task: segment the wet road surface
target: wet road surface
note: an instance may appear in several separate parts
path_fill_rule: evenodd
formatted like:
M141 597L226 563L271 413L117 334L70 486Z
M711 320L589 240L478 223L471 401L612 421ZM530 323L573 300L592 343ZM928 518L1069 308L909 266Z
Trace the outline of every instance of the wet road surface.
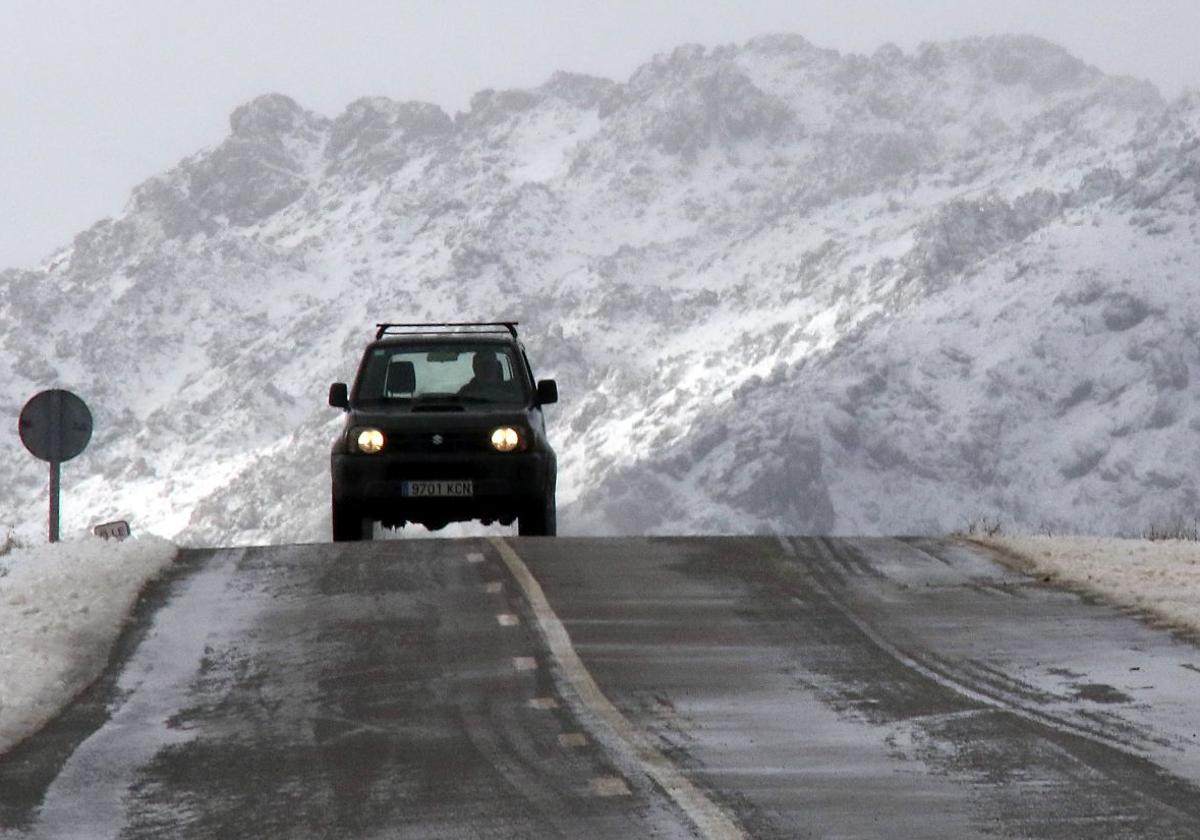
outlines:
M930 541L731 538L595 540L573 539L429 540L184 552L172 572L148 591L104 678L48 728L0 759L0 837L458 837L681 838L685 837L1192 838L1200 836L1200 650L1132 617L1008 572L972 548Z

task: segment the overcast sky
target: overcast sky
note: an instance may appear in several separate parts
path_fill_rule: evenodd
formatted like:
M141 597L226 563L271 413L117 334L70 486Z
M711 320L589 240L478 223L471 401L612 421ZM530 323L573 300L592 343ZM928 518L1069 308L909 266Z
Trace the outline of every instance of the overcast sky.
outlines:
M264 92L279 91L330 117L364 94L432 101L452 112L463 108L478 89L537 86L558 68L625 80L640 63L681 43L724 44L771 32L797 32L819 46L868 54L889 40L908 51L923 41L1008 32L1040 34L1107 72L1149 78L1169 97L1200 84L1200 0L748 0L497 0L493 2L374 0L259 2L252 0L107 0L0 0L0 267L33 267L91 223L120 212L133 185L226 136L229 113L239 104Z

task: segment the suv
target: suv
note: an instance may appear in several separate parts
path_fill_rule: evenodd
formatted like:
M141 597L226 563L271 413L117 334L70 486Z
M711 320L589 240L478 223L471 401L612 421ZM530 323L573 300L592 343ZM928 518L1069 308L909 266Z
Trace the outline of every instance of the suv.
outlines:
M374 521L395 529L411 521L435 531L453 521L511 524L516 519L520 535L556 535L556 456L547 439L542 407L558 400L555 380L535 381L514 323L377 324L376 340L367 346L352 388L341 382L330 386L329 404L348 412L344 428L334 442L331 455L333 540L340 541L370 539Z

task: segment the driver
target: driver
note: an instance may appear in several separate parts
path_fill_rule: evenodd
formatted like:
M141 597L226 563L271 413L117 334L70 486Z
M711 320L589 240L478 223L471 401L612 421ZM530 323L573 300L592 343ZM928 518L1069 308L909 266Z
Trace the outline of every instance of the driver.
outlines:
M458 395L463 396L487 399L503 398L510 394L510 389L508 383L504 382L502 365L494 353L486 352L476 352L472 361L474 377L458 390Z

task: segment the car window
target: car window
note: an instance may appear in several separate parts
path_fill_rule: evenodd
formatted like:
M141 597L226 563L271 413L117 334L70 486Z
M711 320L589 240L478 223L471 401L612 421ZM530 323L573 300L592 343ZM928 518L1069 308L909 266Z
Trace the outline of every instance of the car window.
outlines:
M510 347L491 344L441 344L376 347L369 352L357 384L357 402L451 399L465 403L523 404L527 397L527 386L520 374Z

